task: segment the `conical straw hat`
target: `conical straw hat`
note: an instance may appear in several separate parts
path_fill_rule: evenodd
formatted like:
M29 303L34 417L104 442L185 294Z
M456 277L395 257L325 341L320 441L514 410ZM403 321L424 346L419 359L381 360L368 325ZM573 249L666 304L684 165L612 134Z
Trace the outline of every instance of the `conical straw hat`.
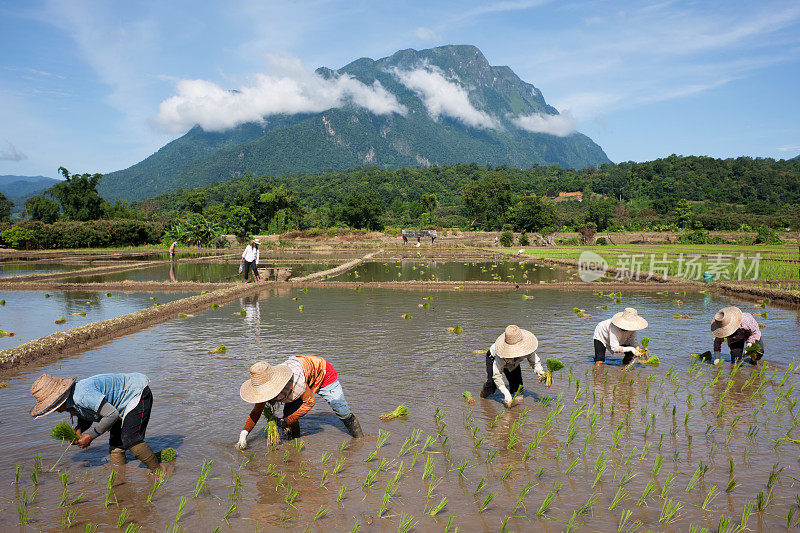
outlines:
M728 337L736 331L741 324L742 318L742 310L734 306L730 306L717 311L711 324L711 329L712 333L715 337L722 338Z
M626 308L624 311L616 313L611 320L612 323L621 329L628 331L637 331L645 328L648 326L648 322L643 318L638 315L638 311L634 308Z
M509 325L501 335L497 339L495 343L495 353L502 358L512 358L523 357L535 352L538 346L538 339L528 330L522 329L515 325Z
M250 367L250 379L242 384L240 388L240 395L243 400L249 403L257 403L269 401L279 394L292 377L293 372L289 366L285 364L277 365L273 366L266 362L262 361L256 363Z
M70 389L76 380L75 378L67 379L60 379L48 374L42 374L32 385L30 391L37 403L30 411L31 416L38 418L50 413L62 405L66 400Z

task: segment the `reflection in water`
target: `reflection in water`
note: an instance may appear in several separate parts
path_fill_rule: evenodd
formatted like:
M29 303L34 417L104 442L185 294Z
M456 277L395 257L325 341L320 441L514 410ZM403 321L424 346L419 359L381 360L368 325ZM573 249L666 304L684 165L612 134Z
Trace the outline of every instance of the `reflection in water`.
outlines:
M522 284L535 284L569 280L575 273L563 268L538 265L532 262L502 261L495 262L485 261L474 262L448 261L441 262L435 261L402 260L393 262L365 262L350 270L332 278L333 281L350 281L373 282L401 281L491 281L512 282Z

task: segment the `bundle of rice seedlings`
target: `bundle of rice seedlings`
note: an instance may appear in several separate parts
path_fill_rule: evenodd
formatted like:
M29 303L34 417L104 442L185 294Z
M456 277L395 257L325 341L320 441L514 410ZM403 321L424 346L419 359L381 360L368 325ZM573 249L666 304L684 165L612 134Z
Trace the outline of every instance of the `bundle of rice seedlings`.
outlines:
M62 324L66 323L66 319L65 317L61 317L53 322L56 324Z
M689 319L689 316L684 314L676 313L674 313L673 316L674 319Z
M459 333L460 335L463 331L463 328L459 325L460 326L450 327L449 326L448 331L458 335Z
M408 314L404 314L400 316L406 320L410 320L412 317L412 315Z
M713 355L711 351L706 351L702 353L691 354L690 356L693 358L706 361L713 361Z
M65 421L59 421L54 427L51 431L51 435L52 439L57 440L65 440L71 443L77 442L78 436L76 430Z
M178 318L181 319L186 318L191 315L186 314L181 312L178 313Z
M236 314L242 317L246 317L247 314L245 310L243 309L238 312L234 312L233 314Z
M560 370L564 368L564 363L557 359L553 358L548 358L546 361L546 365L547 369L545 373L545 386L549 388L552 385L553 373Z
M406 406L400 404L393 412L381 414L380 419L383 421L389 421L395 418L407 416L408 410Z
M637 360L640 364L646 364L654 366L659 366L660 361L658 357L654 355L651 355L647 358L641 358Z
M12 337L16 334L13 332L5 331L1 329L0 330L0 338L8 336L8 337Z
M269 403L266 403L263 412L267 422L266 426L267 440L270 445L277 445L280 441L280 436L277 424L277 418L274 413L272 408Z
M467 391L465 391L462 395L464 399L469 405L473 405L476 403L474 398L471 392Z
M84 317L86 316L86 312L84 311L83 311L76 313L72 313L72 316L79 316Z
M207 352L211 355L216 354L225 354L226 352L226 347L224 344L220 344L213 350Z
M177 452L173 447L169 447L163 449L158 452L156 452L156 456L160 462L170 462L174 461L177 457Z
M586 310L575 307L573 309L573 313L579 318L591 317L592 315L585 313L585 311Z

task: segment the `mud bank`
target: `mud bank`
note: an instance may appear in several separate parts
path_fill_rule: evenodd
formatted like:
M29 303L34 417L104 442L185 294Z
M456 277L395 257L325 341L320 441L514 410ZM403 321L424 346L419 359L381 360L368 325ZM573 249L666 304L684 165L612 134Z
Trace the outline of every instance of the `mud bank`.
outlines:
M46 336L26 343L14 348L0 352L0 371L21 367L40 360L54 358L70 353L76 353L110 340L177 317L179 313L191 314L209 309L213 303L221 304L260 291L260 284L240 284L233 287L222 288L208 293L189 297L166 304L148 308L115 318L78 327Z
M297 283L303 283L323 279L343 273L357 266L364 261L370 259L376 255L381 253L384 250L379 250L348 262L331 269L314 273L303 277L290 279L290 281Z

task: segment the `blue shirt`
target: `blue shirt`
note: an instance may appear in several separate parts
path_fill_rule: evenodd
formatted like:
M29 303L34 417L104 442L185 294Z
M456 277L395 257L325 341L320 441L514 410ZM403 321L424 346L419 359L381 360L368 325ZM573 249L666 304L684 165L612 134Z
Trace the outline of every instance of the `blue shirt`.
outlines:
M117 410L122 418L139 403L144 388L148 386L149 380L146 375L139 373L109 373L96 375L79 381L75 384L71 397L67 400L66 407L74 410L80 418L97 422L101 419L99 412L102 402L106 401Z

